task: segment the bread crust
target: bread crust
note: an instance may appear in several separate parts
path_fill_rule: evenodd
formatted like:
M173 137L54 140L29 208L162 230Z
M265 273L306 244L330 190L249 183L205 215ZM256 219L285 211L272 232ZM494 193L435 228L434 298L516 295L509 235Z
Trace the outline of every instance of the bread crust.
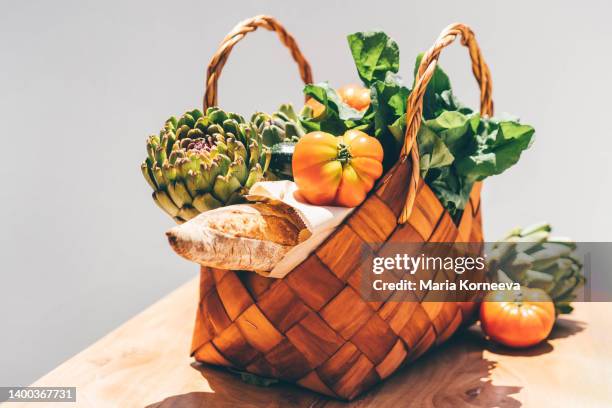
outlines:
M259 203L232 205L203 213L191 220L166 232L171 246L178 255L204 266L226 269L268 272L284 257L287 252L310 235L299 215L289 205L278 203Z

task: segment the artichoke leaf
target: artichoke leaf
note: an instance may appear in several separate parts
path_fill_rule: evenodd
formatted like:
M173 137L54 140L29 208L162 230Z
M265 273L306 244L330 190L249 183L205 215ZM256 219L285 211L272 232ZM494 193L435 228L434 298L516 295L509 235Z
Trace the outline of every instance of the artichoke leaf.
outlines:
M165 191L155 191L153 194L153 199L158 206L172 217L174 217L179 213L179 209L170 198Z
M224 204L218 200L210 193L204 193L194 198L192 204L198 211L203 212L211 210L220 207Z

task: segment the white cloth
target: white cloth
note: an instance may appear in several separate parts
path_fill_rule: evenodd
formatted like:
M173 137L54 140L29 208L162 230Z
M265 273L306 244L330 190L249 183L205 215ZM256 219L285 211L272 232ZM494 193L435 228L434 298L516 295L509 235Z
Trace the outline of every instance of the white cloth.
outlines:
M355 208L328 206L318 206L305 203L296 199L294 195L297 189L295 182L285 181L268 181L255 183L249 191L249 196L265 197L281 201L293 208L303 221L307 228L312 234L308 239L292 248L267 276L275 278L282 278L307 258L336 228Z

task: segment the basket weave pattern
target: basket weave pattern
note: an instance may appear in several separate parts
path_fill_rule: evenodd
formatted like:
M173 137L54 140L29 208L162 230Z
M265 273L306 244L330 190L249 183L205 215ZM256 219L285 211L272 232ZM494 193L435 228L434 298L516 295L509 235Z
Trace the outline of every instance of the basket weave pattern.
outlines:
M468 321L472 311L454 300L469 302L475 299L454 299L448 302L428 301L429 293L416 293L412 301L397 301L392 294L386 301L366 302L360 294L363 259L379 256L390 256L399 243L440 242L482 242L480 199L480 182L474 186L459 226L455 225L435 195L419 177L417 148L414 142L420 125L423 94L441 50L460 34L470 50L476 77L481 86L481 112L491 115L490 78L471 31L465 26L457 24L446 29L423 59L414 89L408 102L408 124L402 157L379 183L375 190L314 253L282 279L268 279L253 273L201 267L200 298L191 351L197 361L235 368L263 376L283 379L332 397L350 400L389 376L402 365L417 358L433 346L447 340L464 321ZM241 23L233 32L239 32L242 26L259 25L278 31L279 23L269 24L270 17L259 16ZM418 271L415 279L457 280L455 273ZM462 277L477 281L485 278L467 271ZM216 94L216 75L209 90ZM216 96L206 95L205 100L216 101ZM223 42L235 37L230 33Z

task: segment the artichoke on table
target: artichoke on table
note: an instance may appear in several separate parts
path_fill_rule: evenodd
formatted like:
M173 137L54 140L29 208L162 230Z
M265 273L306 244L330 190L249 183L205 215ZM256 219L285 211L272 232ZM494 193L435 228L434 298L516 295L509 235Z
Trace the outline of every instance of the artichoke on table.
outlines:
M512 230L502 239L494 244L489 259L489 272L494 280L501 281L509 281L518 282L524 286L543 289L554 300L556 314L569 313L573 310L570 303L576 298L575 291L586 282L582 270L582 262L575 256L576 244L567 238L550 236L551 225L543 223L525 228L516 228Z
M150 136L147 141L147 157L141 166L144 177L153 189L153 198L159 207L179 222L184 222L208 210L242 201L243 196L254 183L263 179L270 162L270 150L263 142L260 132L253 123L246 122L242 116L211 107L204 113L197 109L186 113L179 118L173 117L168 119L159 134Z

